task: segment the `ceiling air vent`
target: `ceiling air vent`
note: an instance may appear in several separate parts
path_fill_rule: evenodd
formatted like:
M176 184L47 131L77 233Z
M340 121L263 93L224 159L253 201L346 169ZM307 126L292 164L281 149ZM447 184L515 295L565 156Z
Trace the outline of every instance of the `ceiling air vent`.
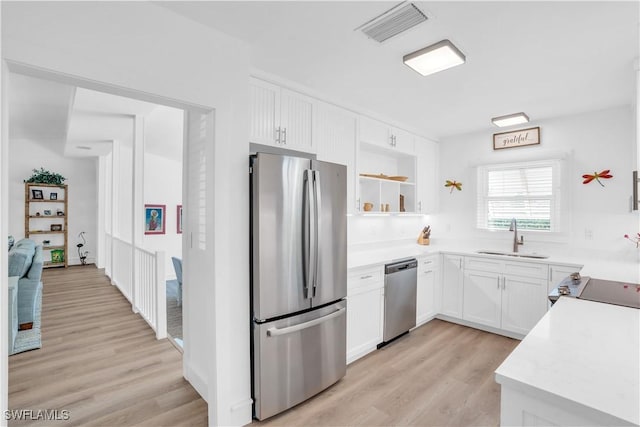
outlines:
M412 3L402 2L394 7L359 27L355 30L359 29L370 38L382 43L384 41L405 31L427 20L427 16Z

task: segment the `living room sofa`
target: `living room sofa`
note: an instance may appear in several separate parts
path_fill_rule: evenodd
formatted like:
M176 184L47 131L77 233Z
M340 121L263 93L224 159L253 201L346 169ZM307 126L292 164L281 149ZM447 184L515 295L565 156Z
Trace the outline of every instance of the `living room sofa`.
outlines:
M40 318L42 291L42 273L44 261L42 246L29 239L22 239L13 246L8 255L8 274L11 278L9 290L9 354L13 354L17 335L19 330L28 330L33 328ZM17 285L15 284L17 276Z

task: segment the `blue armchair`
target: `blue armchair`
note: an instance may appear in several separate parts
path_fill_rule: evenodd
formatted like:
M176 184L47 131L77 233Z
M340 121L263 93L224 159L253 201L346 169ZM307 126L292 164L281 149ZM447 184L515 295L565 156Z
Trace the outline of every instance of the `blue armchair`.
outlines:
M182 302L182 263L181 259L176 257L171 257L172 260L178 284L178 289L177 302L178 306L180 306Z

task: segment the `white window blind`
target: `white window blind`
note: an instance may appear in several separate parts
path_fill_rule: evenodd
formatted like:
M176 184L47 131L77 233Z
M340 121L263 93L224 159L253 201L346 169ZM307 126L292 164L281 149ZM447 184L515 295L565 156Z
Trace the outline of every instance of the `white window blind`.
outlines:
M482 166L478 168L478 228L494 230L508 229L512 218L517 220L519 229L542 231L558 231L559 205L559 184L560 162L555 160L530 163Z

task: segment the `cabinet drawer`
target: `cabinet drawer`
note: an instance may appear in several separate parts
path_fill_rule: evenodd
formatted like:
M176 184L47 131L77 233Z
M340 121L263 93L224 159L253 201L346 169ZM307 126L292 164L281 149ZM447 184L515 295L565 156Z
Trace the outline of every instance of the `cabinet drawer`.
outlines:
M548 264L542 264L522 262L511 262L509 261L505 263L505 268L504 273L507 275L513 275L526 277L533 278L541 278L546 279L548 276Z
M422 257L417 259L418 263L418 274L433 270L439 267L439 258L436 254L432 256Z
M384 268L382 265L373 268L369 267L367 268L350 270L348 274L348 295L374 289L384 288Z
M465 257L464 266L465 269L480 271L500 273L503 271L503 265L504 261L489 258L473 257Z

